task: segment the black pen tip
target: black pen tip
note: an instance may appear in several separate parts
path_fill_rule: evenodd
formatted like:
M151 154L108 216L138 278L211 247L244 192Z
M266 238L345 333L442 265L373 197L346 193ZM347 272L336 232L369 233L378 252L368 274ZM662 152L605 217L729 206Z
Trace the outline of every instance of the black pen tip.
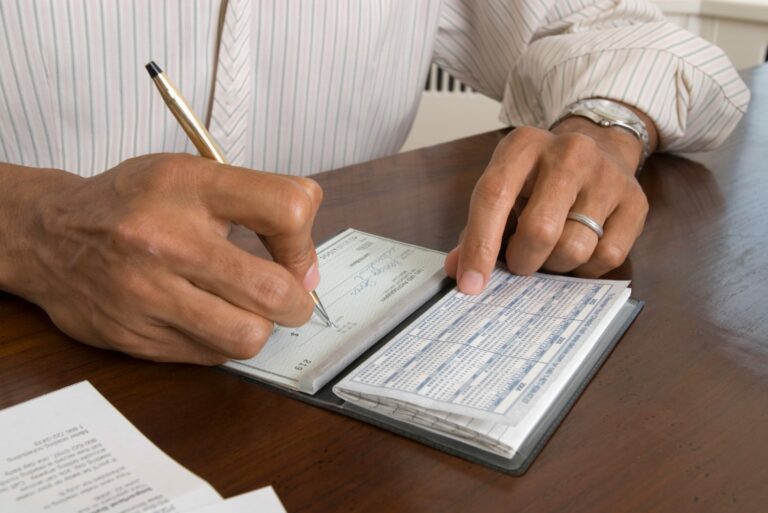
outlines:
M158 74L162 73L162 71L158 65L153 61L151 61L145 66L151 78L155 78Z

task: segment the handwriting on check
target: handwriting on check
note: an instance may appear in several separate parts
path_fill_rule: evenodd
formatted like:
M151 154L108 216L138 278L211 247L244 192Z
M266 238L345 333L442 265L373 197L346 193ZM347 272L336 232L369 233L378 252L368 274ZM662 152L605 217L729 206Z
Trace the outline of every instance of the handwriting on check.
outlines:
M401 261L392 258L397 248L392 247L380 255L373 261L364 268L356 273L354 277L358 282L351 291L349 295L356 296L371 286L376 284L375 278L380 275L386 272L403 265Z

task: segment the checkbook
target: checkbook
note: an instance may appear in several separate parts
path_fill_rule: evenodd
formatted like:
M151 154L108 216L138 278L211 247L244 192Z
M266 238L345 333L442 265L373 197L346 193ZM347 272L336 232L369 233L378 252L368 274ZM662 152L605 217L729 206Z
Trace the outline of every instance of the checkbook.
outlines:
M226 362L225 368L303 401L362 420L452 454L514 475L525 472L644 304L632 297L628 281L596 280L542 274L516 276L499 267L494 270L484 292L476 296L463 295L443 273L444 253L348 228L317 248L322 280L317 290L332 320L332 328L315 316L301 328L278 327L255 358Z

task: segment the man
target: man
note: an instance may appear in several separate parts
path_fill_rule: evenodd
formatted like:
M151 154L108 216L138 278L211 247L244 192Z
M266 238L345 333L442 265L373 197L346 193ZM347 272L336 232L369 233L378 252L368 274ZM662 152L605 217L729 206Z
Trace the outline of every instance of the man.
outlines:
M104 1L31 2L0 0L0 173L0 287L41 305L64 332L86 343L156 360L214 364L255 354L270 335L273 322L299 326L311 316L312 305L307 293L320 281L310 227L323 195L314 181L242 168L304 175L396 152L408 133L430 62L436 61L468 85L503 102L503 118L518 128L502 141L474 190L463 238L445 262L463 292L481 292L501 248L503 228L518 197L529 198L505 253L510 271L525 274L540 269L597 277L622 263L642 229L649 206L634 176L646 155L656 149L687 150L713 148L727 136L745 109L750 95L720 50L663 21L659 11L642 0L334 1L212 0L208 2ZM192 149L165 109L142 69L148 60L157 59L186 94L197 112L208 113L210 129L236 166L224 166L184 154ZM226 241L231 221L239 223L262 235L276 262L258 259Z

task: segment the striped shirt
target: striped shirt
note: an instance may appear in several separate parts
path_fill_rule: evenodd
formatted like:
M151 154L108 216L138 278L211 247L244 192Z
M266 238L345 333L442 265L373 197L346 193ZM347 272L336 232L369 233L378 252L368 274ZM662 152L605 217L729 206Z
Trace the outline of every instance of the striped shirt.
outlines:
M638 107L655 122L663 150L706 150L724 141L746 108L750 94L722 50L666 21L656 6L641 0L206 0L0 0L0 162L63 169L91 177L129 157L155 152L195 152L163 104L142 66L153 58L164 68L211 130L233 163L258 169L305 175L398 152L411 127L430 64L436 62L469 86L502 103L502 120L510 124L548 127L568 103L587 97L607 97Z

